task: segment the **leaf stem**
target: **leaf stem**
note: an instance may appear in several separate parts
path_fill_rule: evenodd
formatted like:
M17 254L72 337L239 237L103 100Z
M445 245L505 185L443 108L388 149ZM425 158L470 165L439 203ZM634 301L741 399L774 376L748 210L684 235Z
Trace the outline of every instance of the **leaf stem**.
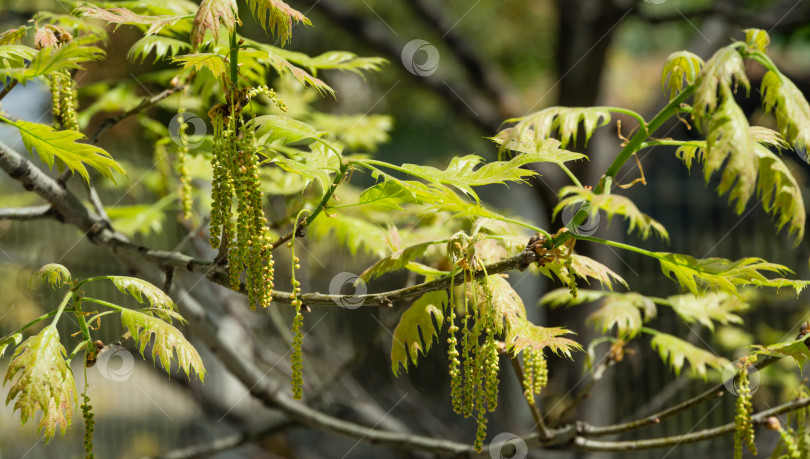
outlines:
M325 209L338 186L343 180L348 171L351 169L351 162L347 161L342 161L339 170L334 179L330 187L327 189L318 205L303 222L296 220L292 231L277 239L271 246L271 251L275 249L291 239L296 231L302 230L309 226L316 217Z
M82 301L87 301L99 304L122 312L127 309L129 309L118 305L102 300L90 297L85 297Z
M0 338L0 342L4 341L10 338L15 334L19 333L44 320L56 315L58 311L52 311L39 317L26 324L12 332L7 335Z

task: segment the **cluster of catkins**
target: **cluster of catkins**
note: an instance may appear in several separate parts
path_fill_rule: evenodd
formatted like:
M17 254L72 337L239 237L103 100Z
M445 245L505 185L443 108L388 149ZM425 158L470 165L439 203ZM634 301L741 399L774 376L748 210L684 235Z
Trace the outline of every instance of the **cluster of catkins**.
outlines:
M51 96L52 98L52 112L55 128L58 130L68 130L79 131L78 117L77 113L78 105L78 97L77 86L69 71L65 70L61 70L53 73L49 76Z
M193 201L191 184L191 180L187 166L189 155L188 141L186 136L187 124L184 119L182 109L180 113L179 134L179 141L177 149L177 170L180 182L180 194L184 219L188 221L191 217Z
M85 389L85 393L82 394L83 400L81 405L81 409L85 427L84 438L84 447L86 455L86 459L92 459L95 457L93 451L94 418L90 401Z
M534 405L535 401L534 396L539 394L548 383L548 374L547 361L542 351L537 351L530 348L523 352L524 369L523 378L524 396L529 404Z
M450 324L448 341L449 345L448 356L450 361L451 395L454 411L466 417L471 417L475 411L477 417L478 429L474 445L477 451L481 451L486 435L486 412L496 410L498 400L499 368L499 355L497 343L495 339L496 321L501 320L492 304L491 295L487 286L487 278L476 281L478 285L472 286L473 296L471 304L465 291L462 307L464 311L461 332L461 345L459 346L457 335L459 328L456 324L456 311L457 303L454 292L449 305L448 320ZM484 295L483 301L479 301L479 295ZM470 283L465 283L466 288Z
M269 306L272 296L274 270L273 266L272 247L266 220L263 210L263 195L260 188L259 156L254 127L249 125L241 115L242 108L250 98L262 94L268 95L281 109L285 109L273 92L266 87L247 90L233 89L226 97L226 103L215 106L209 113L214 127L212 163L213 172L210 241L212 247L217 248L222 244L227 244L228 262L231 288L239 290L241 273L246 270L246 287L249 303L252 309ZM236 221L234 225L233 201L236 200Z
M754 437L752 418L753 409L752 398L748 374L748 360L741 360L741 370L738 372L736 390L737 390L737 398L735 401L735 424L734 447L734 459L741 459L743 451L743 444L745 444L750 452L756 456L757 450Z

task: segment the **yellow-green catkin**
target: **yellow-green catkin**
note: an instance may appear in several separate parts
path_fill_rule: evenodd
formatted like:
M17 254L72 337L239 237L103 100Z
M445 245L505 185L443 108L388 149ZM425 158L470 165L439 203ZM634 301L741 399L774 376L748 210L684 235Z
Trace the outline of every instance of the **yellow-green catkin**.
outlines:
M784 443L788 459L802 459L804 456L800 452L800 447L794 437L795 433L792 429L788 428L782 428L781 425L778 429L783 443ZM799 438L805 436L800 432Z
M454 411L459 414L462 414L463 397L461 373L461 363L459 359L458 343L456 334L460 328L456 324L456 306L454 289L455 285L451 282L451 298L449 302L449 309L448 318L449 326L448 349L449 371L451 383L451 398Z
M78 111L78 97L77 86L68 70L62 70L53 73L50 77L52 102L53 107L52 111L55 128L59 130L79 130L77 109Z
M546 385L548 381L547 361L542 352L529 348L524 351L522 355L523 359L523 380L524 396L529 404L535 405L535 395L538 395Z
M86 459L93 459L94 455L93 451L94 447L93 441L94 429L94 416L87 391L88 386L86 376L86 367L85 370L85 386L84 391L82 394L82 400L81 409L84 422L85 431L84 434L84 447L86 455Z
M191 218L193 202L191 183L191 179L187 167L189 152L186 136L187 124L182 117L180 118L179 133L180 143L177 150L177 170L180 182L180 187L179 191L183 213L183 218L188 222Z
M291 294L292 304L295 309L295 314L292 327L292 331L294 336L292 346L292 362L291 366L292 372L292 390L294 399L299 400L302 398L303 386L303 355L302 350L303 338L302 325L303 327L302 302L298 299L297 294L300 289L298 281L293 281L294 290Z
M240 114L245 91L235 91L227 96L228 104L220 104L209 112L214 126L214 145L212 157L213 180L212 187L212 203L210 230L211 246L217 249L226 239L230 286L233 290L240 290L242 273L246 271L246 286L248 301L251 309L268 307L272 299L274 265L270 235L263 209L263 194L261 190L260 164L254 126L245 122ZM236 221L234 225L233 205L236 198Z
M210 243L212 248L218 248L222 242L220 238L221 234L231 234L232 216L232 204L234 192L233 179L230 174L231 155L230 151L231 145L230 140L227 136L230 125L226 123L224 119L215 117L213 121L214 131L214 141L211 164L213 173L212 190L212 203L210 221Z
M748 375L747 367L744 362L738 375L737 398L735 401L735 420L734 453L735 459L741 458L743 445L745 445L752 454L757 455L757 450L755 442L753 426L751 418L753 411L753 407Z
M255 97L260 95L264 95L268 97L281 111L286 112L288 109L286 105L282 99L276 94L274 90L269 88L265 84L248 90L247 95L248 99L251 99Z
M498 403L499 379L499 354L495 337L496 321L501 320L492 304L492 298L490 290L486 289L487 300L486 304L487 310L483 316L486 323L486 327L483 332L485 337L484 343L481 349L483 369L483 387L486 398L487 406L488 411L495 411ZM482 281L482 285L486 288L486 278Z
M293 335L291 367L292 373L292 390L294 399L299 401L302 397L303 387L303 354L302 350L303 338L302 325L303 327L302 303L298 296L301 292L300 283L296 278L295 274L296 270L300 268L300 260L295 254L295 230L293 236L290 242L291 252L291 262L292 292L290 293L291 303L295 310L292 328ZM296 220L300 222L300 213Z

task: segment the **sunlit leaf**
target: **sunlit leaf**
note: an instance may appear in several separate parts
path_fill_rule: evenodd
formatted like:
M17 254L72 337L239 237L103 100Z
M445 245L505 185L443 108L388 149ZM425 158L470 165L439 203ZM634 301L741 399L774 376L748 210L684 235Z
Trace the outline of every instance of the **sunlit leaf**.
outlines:
M153 64L160 59L164 59L174 57L183 52L190 50L190 44L184 41L173 38L156 35L148 35L143 37L132 45L127 55L128 59L134 62L140 61L144 62L149 54L154 52L154 56Z
M158 16L142 15L137 14L126 8L117 7L106 9L101 8L88 4L75 9L74 12L82 16L96 18L118 25L125 24L149 25L146 35L152 35L158 33L165 27L173 25L184 18L180 15L162 15Z
M39 333L26 339L16 350L9 365L3 385L12 382L6 401L7 404L14 401L13 411L19 410L21 420L23 424L32 419L37 411L42 411L38 429L47 443L52 438L59 426L63 436L70 426L74 406L78 398L72 372L66 361L66 352L60 341L58 332L54 326L48 326Z
M29 80L63 70L81 69L83 63L101 59L104 55L104 51L99 47L82 45L78 42L71 42L61 46L44 48L35 53L32 57L25 57L31 61L26 65L20 58L23 52L28 55L28 50L33 49L19 45L6 45L0 46L0 61L4 64L0 69L0 80L7 77L25 83Z
M483 161L481 157L475 155L455 156L444 171L433 167L413 164L404 164L401 168L409 174L433 183L449 185L454 187L477 200L478 198L472 187L493 184L502 184L508 181L523 183L526 178L536 174L519 166L533 162L531 155L519 155L509 161L498 161L487 163L480 167L476 167Z
M85 165L89 165L106 177L113 180L113 170L123 175L125 171L106 151L94 145L76 142L84 138L84 135L78 132L69 130L56 131L51 126L19 120L11 124L19 129L24 144L32 155L35 150L43 162L49 167L53 166L55 157L59 158L71 171L78 172L89 183L89 175Z
M612 290L615 283L627 287L626 281L616 273L597 261L585 256L580 255L575 253L571 255L572 261L572 270L576 276L588 281L588 277L598 280L602 286ZM551 279L555 276L563 283L567 283L569 278L569 272L565 264L564 260L556 260L539 267L540 272Z
M525 327L518 332L518 336L513 343L510 351L513 356L525 350L530 349L541 352L546 348L548 348L557 355L572 358L571 352L583 350L581 345L575 341L561 336L574 333L562 327L545 327L525 322Z
M767 32L761 29L752 28L744 29L746 37L745 40L747 46L750 51L755 51L766 52L769 44L770 44L770 38Z
M736 261L720 258L713 258L699 259L686 255L662 252L657 252L663 259L659 259L663 273L668 277L693 294L698 295L707 290L718 291L723 291L733 295L739 295L738 286L767 284L770 280L764 276L762 272L772 272L781 275L791 271L786 267L778 264L768 262L760 258L753 257L740 259Z
M605 211L609 223L615 214L624 216L629 222L628 234L636 230L642 239L647 239L653 230L662 239L668 242L669 236L663 225L640 211L630 199L624 196L613 194L597 194L590 190L575 186L565 186L559 192L560 201L554 209L552 218L556 218L557 214L565 208L571 206L579 211L587 211L592 218L600 210Z
M206 373L201 357L196 350L186 339L180 331L170 324L158 318L139 311L124 309L121 312L122 325L129 331L137 345L143 357L146 348L152 340L152 335L155 335L151 356L154 362L159 360L166 371L171 371L171 364L176 352L176 361L188 378L192 369L202 382Z
M248 5L255 18L258 20L265 32L276 36L282 45L290 41L294 23L302 23L305 25L311 25L310 20L300 12L292 8L281 0L247 0Z
M21 341L23 337L21 333L14 333L0 339L0 359L4 354L6 349L10 346L14 346L18 345Z
M155 308L170 310L176 310L176 305L168 295L159 288L148 282L138 278L123 276L111 276L110 279L120 292L130 295L140 303L145 303L145 299Z
M25 36L27 31L31 26L21 26L19 27L10 29L0 33L0 45L12 45L20 43Z
M810 350L805 342L806 338L802 338L797 340L765 346L757 345L754 346L758 353L778 357L784 357L788 356L794 358L800 369L804 368L805 364L810 360Z
M662 71L661 78L661 89L671 100L681 92L686 85L690 85L695 82L703 64L703 60L698 56L687 51L679 51L669 55Z
M743 319L735 313L746 311L749 306L741 297L722 292L716 293L710 292L700 296L689 294L671 296L667 298L675 312L687 323L693 323L698 322L714 332L714 321L724 325L743 323Z
M697 347L684 340L668 334L660 332L655 332L650 344L659 354L662 360L670 366L678 376L685 363L688 362L693 372L697 372L705 381L707 378L707 366L715 369L720 370L730 362L727 359Z
M229 70L225 62L223 56L215 53L197 53L178 56L172 58L172 62L181 63L184 68L192 67L198 72L204 69L208 70L215 79Z
M43 266L33 273L29 281L29 284L35 280L39 280L43 282L47 282L51 288L57 288L70 283L71 279L71 275L68 269L63 265L56 263L51 263Z
M518 122L513 128L515 132L510 137L514 139L520 139L520 143L524 143L531 139L537 142L550 137L556 129L563 149L572 139L575 144L580 124L585 132L585 142L586 146L594 130L609 123L611 119L611 114L607 109L596 107L551 107L522 117L510 119L506 122Z
M722 92L723 88L730 89L735 82L744 86L747 90L751 87L745 72L745 66L737 44L732 44L717 51L704 65L695 83L694 108L693 114L700 129L702 121L712 114L718 106L719 99L718 94Z
M399 322L394 331L391 354L392 368L393 373L396 377L401 364L407 373L408 367L408 354L413 364L417 366L419 353L427 355L435 336L438 342L438 333L444 321L444 316L443 312L447 303L447 291L431 291L423 295L412 304L402 315ZM434 317L437 323L439 327L434 326Z
M789 78L772 70L764 74L761 85L762 101L766 112L773 111L781 133L796 149L807 151L810 147L810 105L802 93Z
M615 326L618 332L618 336L632 338L638 334L644 323L656 316L656 309L654 303L637 293L632 292L618 295L607 295L598 309L585 319L605 334Z
M224 24L229 33L233 30L238 20L238 9L235 0L203 0L194 19L191 40L192 46L196 49L203 41L207 32L211 32L216 42L219 38L220 30L220 24Z
M369 205L383 209L392 210L403 210L402 205L410 203L418 203L422 202L412 187L405 186L401 181L395 180L386 180L368 188L362 192L358 204Z

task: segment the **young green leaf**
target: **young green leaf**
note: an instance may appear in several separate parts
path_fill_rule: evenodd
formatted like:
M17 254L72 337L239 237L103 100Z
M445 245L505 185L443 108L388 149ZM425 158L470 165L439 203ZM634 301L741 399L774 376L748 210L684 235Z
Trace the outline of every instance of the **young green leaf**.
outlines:
M381 70L381 66L389 63L386 59L379 57L360 57L353 53L346 51L329 51L314 57L310 57L302 53L296 53L286 50L277 49L277 53L288 60L301 66L306 67L314 74L319 70L336 70L349 71L362 76L364 71L377 72Z
M396 251L390 255L380 259L361 273L359 278L367 282L383 274L404 268L408 263L422 256L425 252L434 242L426 242L424 243L416 244Z
M431 183L449 185L478 200L477 194L473 191L472 187L493 184L503 184L508 181L521 183L525 182L525 178L536 174L519 166L533 162L532 155L519 155L509 161L498 161L487 163L476 169L482 161L481 157L474 155L461 156L454 157L445 170L440 170L433 167L413 164L403 164L401 169L412 175L423 179Z
M638 334L644 323L656 316L655 304L650 300L635 292L631 292L619 295L615 294L607 295L599 308L585 319L594 325L597 329L601 329L602 333L606 333L616 325L619 337L633 338Z
M318 90L321 95L328 94L334 96L334 90L324 82L309 73L305 70L294 65L278 53L279 49L268 45L248 40L245 40L247 44L248 48L240 52L240 61L247 57L247 62L242 62L248 72L259 73L262 66L271 66L280 76L291 75L300 85L308 85Z
M4 354L5 350L10 346L14 346L18 345L21 341L23 337L21 333L14 333L0 339L0 359Z
M144 62L147 56L154 51L155 57L152 63L156 63L160 59L164 59L174 57L183 52L190 50L190 44L184 41L173 38L156 35L148 35L143 37L133 44L127 55L128 59L133 62Z
M719 100L717 94L723 92L723 88L730 89L734 82L741 84L749 91L750 83L746 75L743 58L739 50L739 43L735 43L718 50L704 65L695 84L694 106L693 115L698 124L698 128L702 127L702 121L711 115L717 107ZM725 93L722 94L725 100Z
M480 303L477 307L482 308L490 307L494 308L496 314L501 320L496 321L494 325L496 333L502 335L503 340L511 354L515 355L529 348L541 352L547 347L557 354L571 357L571 351L583 349L576 341L559 337L573 332L566 329L555 327L551 328L538 326L528 321L526 317L525 307L520 297L508 281L500 275L492 275L487 277L484 283L476 283L476 287L479 291L478 296Z
M690 85L694 83L704 63L700 57L687 51L681 51L670 54L663 68L661 76L661 89L671 100L681 92L685 85Z
M0 46L0 59L3 59L4 66L0 68L0 79L9 78L25 83L34 78L44 76L62 70L80 69L82 63L98 60L104 56L104 51L99 47L83 45L77 41L73 41L57 48L49 47L41 49L32 57L27 65L23 62L16 60L25 47L18 45L10 45ZM11 51L15 59L9 62L4 61ZM7 48L13 46L13 51Z
M290 41L292 33L293 23L302 23L306 25L311 25L310 20L300 12L292 8L281 0L247 0L247 3L254 16L259 22L266 33L275 35L283 45Z
M211 32L215 41L219 41L220 28L220 24L224 24L229 33L233 30L238 20L238 8L235 0L203 0L194 19L191 38L192 47L195 49L201 45L207 32Z
M617 283L627 287L626 281L616 273L597 261L587 257L577 254L572 254L572 270L575 275L587 281L588 277L598 280L602 286L612 290L614 285ZM567 283L569 278L569 273L563 261L558 259L539 267L540 272L551 279L555 276L563 283Z
M393 334L393 340L391 353L392 371L397 377L400 365L408 372L408 354L413 364L417 366L419 352L426 356L430 349L434 337L438 340L438 333L444 321L443 312L447 303L447 291L433 291L423 295L412 304L403 314ZM435 316L438 327L434 325L433 320ZM424 347L421 341L424 337Z
M801 189L786 164L767 148L768 146L780 149L787 146L783 138L776 132L760 126L749 126L746 135L741 124L747 125L745 117L733 101L724 102L710 121L714 134L710 133L711 150L707 146L691 145L683 145L677 150L676 155L690 169L693 160L704 163L704 173L706 180L725 163L725 167L718 192L722 194L731 187L730 199L737 199L736 212L741 213L754 191L754 179L756 182L756 192L764 209L776 219L776 226L779 231L788 223L789 233L797 244L801 242L805 230L806 216ZM725 110L723 106L730 103L729 116L713 118ZM705 161L709 154L713 155L711 161Z
M178 56L172 58L172 62L181 63L184 68L192 67L198 72L204 69L208 70L215 79L229 70L224 60L223 56L215 53L197 53Z
M767 284L770 280L764 276L762 272L773 272L782 275L790 271L787 267L766 261L757 257L744 258L736 261L720 258L699 259L686 255L662 252L657 252L663 273L668 277L680 285L682 289L687 290L695 295L700 295L704 290L723 291L733 295L739 295L738 286Z
M794 358L799 368L802 369L807 362L810 361L810 350L805 342L806 338L803 337L797 340L765 346L757 345L754 346L757 352L757 353L777 357L786 357L788 356Z
M651 341L651 345L653 349L657 350L662 360L670 366L678 376L686 361L690 364L692 371L698 373L705 381L707 378L707 366L720 370L729 363L727 359L704 350L674 336L664 333L650 330L654 335Z
M773 110L780 131L784 137L790 141L794 148L806 151L810 149L810 105L802 93L789 78L770 69L763 77L761 86L762 100L766 112Z
M359 205L371 205L378 208L389 210L403 210L401 204L414 204L422 202L421 195L416 193L413 186L407 186L402 181L396 180L385 180L363 191L360 196ZM421 183L415 182L410 182L410 184L422 185Z
M122 309L121 314L122 324L131 334L142 356L150 342L153 333L155 338L152 350L152 358L154 362L159 359L165 370L170 371L172 360L176 352L178 365L190 379L190 369L203 381L206 372L201 358L194 347L189 343L180 331L170 324L143 312L126 309Z
M71 275L68 269L63 265L55 263L51 263L43 266L32 274L29 280L29 286L33 281L38 280L48 283L51 288L58 288L71 282Z
M531 349L540 352L548 348L557 355L572 358L571 351L582 351L580 343L560 336L574 333L564 328L558 327L542 327L525 321L524 326L517 333L517 337L513 342L510 351L514 356L527 349Z
M616 293L600 290L578 289L578 293L576 297L572 296L569 288L558 288L547 293L537 302L541 306L547 306L554 308L564 306L569 307L592 302L610 295L617 295Z
M37 411L43 412L38 429L47 443L54 436L57 426L61 429L63 436L70 424L74 407L78 397L72 372L66 361L66 352L60 341L58 332L55 326L48 326L39 333L26 339L16 350L9 365L3 385L13 380L6 400L7 404L16 399L13 409L20 411L21 420L23 424L32 419Z
M85 165L89 165L111 180L114 180L113 170L125 176L124 168L117 162L104 150L94 145L80 143L76 141L84 138L83 134L71 130L55 131L51 126L20 120L10 123L19 129L24 144L32 155L35 150L42 161L49 167L53 166L55 157L59 158L71 171L78 172L89 183L89 175Z
M572 206L579 209L588 211L591 216L597 214L599 210L605 211L609 221L617 214L624 216L629 222L628 235L636 228L642 239L647 239L653 230L662 240L669 241L669 235L663 225L640 211L630 199L624 196L613 194L597 194L590 190L575 186L565 186L559 192L560 201L554 209L552 219L562 210L567 207Z
M600 107L551 107L522 117L510 119L506 122L518 122L513 128L516 133L510 136L525 143L525 139L532 138L537 141L549 138L556 128L559 135L562 147L565 148L571 140L576 144L578 130L581 123L586 136L585 141L586 145L595 129L606 125L611 121L610 111Z
M130 295L140 303L145 303L144 296L153 307L173 311L177 309L176 305L168 295L160 289L152 284L139 278L123 276L111 276L109 280L116 286L120 292Z
M151 35L159 33L164 27L171 26L184 18L180 15L161 15L157 16L141 15L135 13L126 8L117 7L106 9L101 8L91 5L83 5L73 11L84 17L98 18L113 24L150 25L145 35Z
M5 45L13 45L17 44L21 42L25 36L27 31L31 26L20 26L20 27L7 30L1 33L0 34L0 46Z
M686 322L690 324L698 322L714 332L714 321L726 325L732 323L739 324L743 323L743 319L734 312L742 312L748 310L748 305L741 297L722 292L714 293L710 292L700 296L689 294L671 296L667 299L675 312Z
M526 154L523 159L528 163L541 162L550 162L560 164L570 161L574 161L582 159L588 159L586 155L569 151L560 148L561 144L559 140L551 138L536 139L532 134L525 131L520 131L515 127L511 127L503 130L493 137L488 138L504 149L519 152Z
M314 140L325 144L335 151L339 151L339 147L331 142L323 138L328 134L324 131L320 131L308 124L286 116L276 115L265 115L257 117L247 124L249 127L255 129L256 137L259 143L270 144L280 140L282 144L289 144L305 140Z
M748 48L749 52L753 51L766 52L770 42L770 38L767 32L761 29L752 28L744 29L744 31L746 36L745 41Z

